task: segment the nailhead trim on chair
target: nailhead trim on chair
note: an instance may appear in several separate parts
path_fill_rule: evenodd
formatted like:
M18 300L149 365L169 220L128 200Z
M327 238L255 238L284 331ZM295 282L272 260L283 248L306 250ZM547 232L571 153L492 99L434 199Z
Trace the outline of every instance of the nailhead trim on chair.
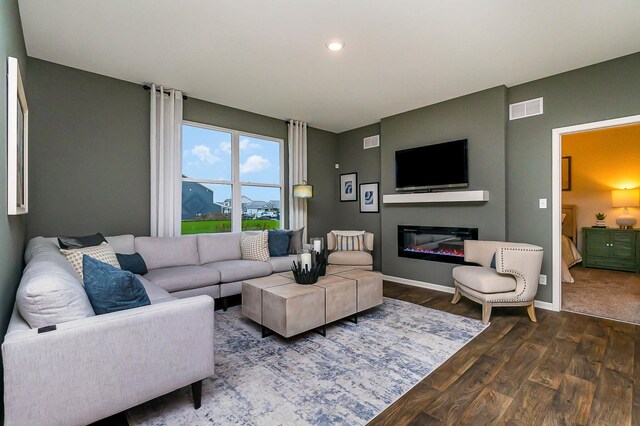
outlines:
M504 250L515 251L538 252L544 251L542 249L520 248L506 247L502 247L498 249L500 249L501 253L501 265L503 270L504 266L503 255ZM516 295L516 299L517 299L526 291L527 285L527 281L518 271L512 270L505 270L504 273L508 273L520 277L524 283L524 287L521 293ZM493 303L508 302L512 302L514 299L501 299L490 302ZM515 300L521 302L527 302L527 300Z

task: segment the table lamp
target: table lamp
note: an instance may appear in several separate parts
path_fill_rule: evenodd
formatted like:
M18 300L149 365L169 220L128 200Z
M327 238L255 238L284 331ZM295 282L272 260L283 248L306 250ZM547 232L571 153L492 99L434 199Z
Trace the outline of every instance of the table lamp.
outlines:
M623 229L631 229L636 222L636 218L629 213L629 207L640 207L640 189L623 189L621 190L612 190L612 207L620 207L624 208L622 217L621 215L616 219L616 223Z

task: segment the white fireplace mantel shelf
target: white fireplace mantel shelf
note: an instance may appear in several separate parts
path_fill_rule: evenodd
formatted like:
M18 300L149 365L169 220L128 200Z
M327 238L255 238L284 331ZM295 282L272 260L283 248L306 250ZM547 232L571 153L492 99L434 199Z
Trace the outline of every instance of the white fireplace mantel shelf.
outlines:
M411 193L389 194L383 195L383 204L389 204L418 203L456 203L479 202L485 202L489 201L489 191L481 190L473 190L469 191L452 191L442 192L420 193Z

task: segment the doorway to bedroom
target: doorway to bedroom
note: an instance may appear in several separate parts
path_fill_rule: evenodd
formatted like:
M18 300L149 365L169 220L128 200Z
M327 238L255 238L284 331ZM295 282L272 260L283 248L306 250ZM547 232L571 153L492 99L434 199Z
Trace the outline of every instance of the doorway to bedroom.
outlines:
M561 256L561 309L566 311L640 324L640 231L636 222L640 219L640 123L629 124L568 133L561 136Z

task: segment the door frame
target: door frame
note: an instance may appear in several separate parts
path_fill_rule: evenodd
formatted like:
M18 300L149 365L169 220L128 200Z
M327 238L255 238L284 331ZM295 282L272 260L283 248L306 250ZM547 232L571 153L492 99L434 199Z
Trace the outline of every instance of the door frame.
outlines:
M552 309L555 311L560 311L562 305L561 301L562 293L561 269L562 255L561 251L562 207L561 167L562 147L562 136L568 134L602 129L634 124L640 124L640 115L623 117L593 122L557 128L552 129L552 239L552 280L553 284L552 303Z

